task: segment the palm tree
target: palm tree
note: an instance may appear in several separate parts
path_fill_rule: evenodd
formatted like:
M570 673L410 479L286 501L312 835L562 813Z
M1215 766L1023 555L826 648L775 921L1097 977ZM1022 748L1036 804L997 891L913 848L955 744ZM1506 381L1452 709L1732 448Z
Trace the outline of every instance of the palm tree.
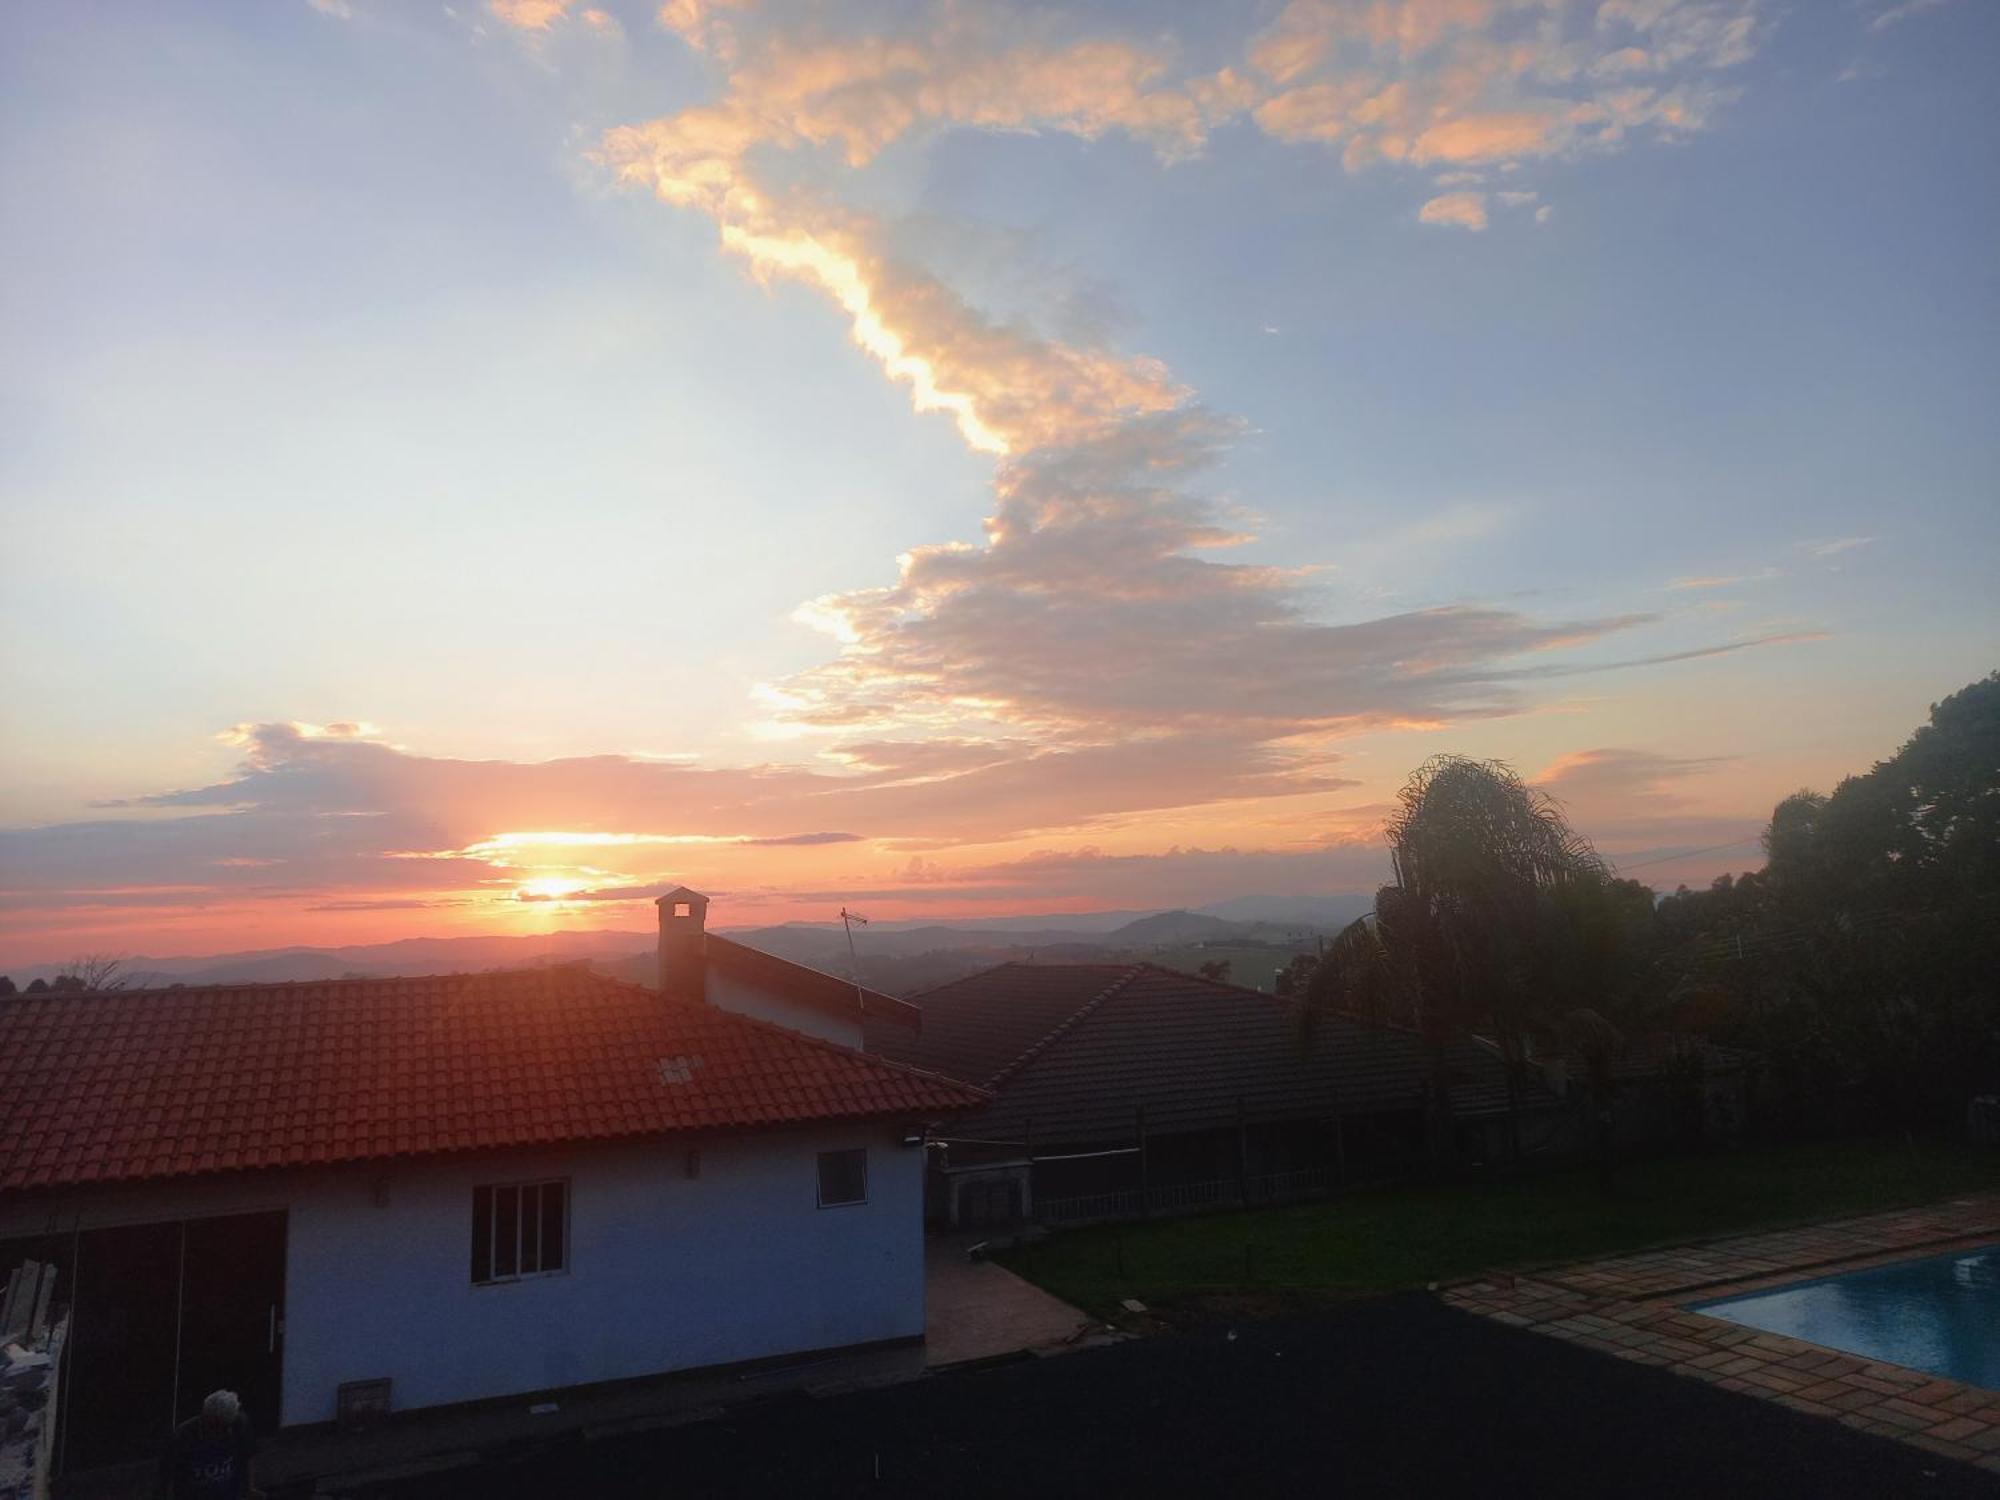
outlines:
M1339 934L1307 990L1308 1005L1413 1025L1425 1039L1431 1057L1433 1155L1449 1155L1448 1044L1474 1027L1489 1028L1508 1068L1511 1150L1520 1155L1519 1082L1533 1030L1561 1014L1551 1004L1576 986L1584 934L1598 913L1597 895L1609 885L1603 863L1552 802L1503 764L1445 755L1424 762L1405 785L1387 829L1394 880L1378 893L1375 911Z

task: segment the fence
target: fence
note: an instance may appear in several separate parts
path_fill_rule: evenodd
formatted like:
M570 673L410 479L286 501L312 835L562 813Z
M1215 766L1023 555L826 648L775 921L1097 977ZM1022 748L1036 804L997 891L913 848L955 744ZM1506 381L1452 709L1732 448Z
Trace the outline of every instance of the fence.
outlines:
M1270 1204L1331 1193L1340 1183L1336 1168L1322 1168L1198 1182L1162 1184L1095 1194L1036 1201L1036 1217L1045 1223L1069 1225L1142 1217L1151 1214L1179 1214L1221 1205Z

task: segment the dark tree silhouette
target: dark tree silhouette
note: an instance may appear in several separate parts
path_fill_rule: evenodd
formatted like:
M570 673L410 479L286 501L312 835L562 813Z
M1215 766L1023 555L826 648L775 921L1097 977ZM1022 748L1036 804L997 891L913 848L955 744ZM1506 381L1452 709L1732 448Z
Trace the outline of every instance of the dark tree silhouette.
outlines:
M1972 1095L2000 1091L2000 672L1937 702L1924 725L1891 757L1840 783L1830 796L1802 790L1777 804L1765 835L1766 867L1760 872L1718 879L1706 892L1680 891L1660 904L1663 969L1679 1010L1763 1055L1798 1125L1825 1128L1956 1124Z
M50 985L52 989L64 991L114 991L126 988L129 982L123 972L124 959L104 954L85 954L72 960Z
M1611 983L1623 946L1611 917L1616 892L1599 857L1546 795L1527 785L1505 764L1441 755L1421 765L1399 794L1399 805L1387 828L1394 881L1378 893L1374 912L1342 931L1312 975L1307 998L1314 1009L1334 1009L1413 1026L1424 1036L1432 1057L1433 1152L1442 1159L1451 1153L1447 1045L1473 1028L1492 1033L1508 1065L1512 1146L1519 1155L1519 1084L1530 1036L1584 1003L1600 1003L1587 986Z

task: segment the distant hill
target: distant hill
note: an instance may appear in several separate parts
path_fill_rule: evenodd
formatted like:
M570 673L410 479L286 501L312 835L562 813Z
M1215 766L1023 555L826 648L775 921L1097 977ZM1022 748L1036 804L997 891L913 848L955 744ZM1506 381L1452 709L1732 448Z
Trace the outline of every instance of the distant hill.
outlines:
M351 975L380 977L535 967L547 963L622 956L652 941L652 933L629 932L567 932L530 936L478 936L406 939L388 943L325 948L299 947L162 958L139 955L125 960L122 972L134 986L188 985L325 980ZM52 978L66 967L61 964L40 964L4 970L21 986L36 978Z
M1206 963L1228 962L1231 982L1269 991L1278 970L1298 954L1316 951L1322 941L1368 908L1369 898L1351 897L1319 903L1325 917L1317 922L1231 921L1205 913L1182 910L1144 915L1108 927L1051 926L1013 930L987 925L866 926L855 929L853 951L862 984L885 993L904 997L1005 962L1152 962L1193 973ZM792 923L772 927L730 930L727 935L749 946L844 978L853 973L846 935L838 925ZM615 961L595 960L598 969L637 982L652 983L656 961L650 947ZM1051 925L1068 920L1051 916Z
M1313 915L1303 920L1232 919L1206 911L1112 912L966 920L957 924L882 922L855 928L854 944L863 983L887 993L905 995L1005 961L1116 962L1144 959L1192 971L1204 962L1229 959L1233 981L1268 989L1271 975L1294 953L1306 951L1369 907L1366 896L1332 897L1294 909ZM650 984L654 974L654 934L649 931L599 931L537 935L424 938L327 948L299 947L167 958L133 957L123 967L132 985L262 983L476 971L586 961L606 973ZM850 974L847 937L838 923L789 923L756 928L716 929L749 946L840 976ZM19 985L58 974L64 966L45 964L7 970ZM1248 898L1250 910L1271 909L1270 898Z

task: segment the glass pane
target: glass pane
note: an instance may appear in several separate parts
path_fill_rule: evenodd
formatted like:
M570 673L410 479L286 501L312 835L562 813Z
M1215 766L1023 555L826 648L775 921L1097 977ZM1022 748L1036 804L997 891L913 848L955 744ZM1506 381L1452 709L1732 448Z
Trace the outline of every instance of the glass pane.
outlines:
M819 1159L819 1201L822 1207L864 1201L866 1193L865 1170L866 1155L863 1149L820 1153Z
M495 1202L494 1277L508 1277L517 1274L518 1220L518 1189L513 1187L493 1188Z
M539 1200L540 1186L529 1185L521 1188L521 1211L520 1230L521 1250L520 1269L523 1275L542 1270L539 1242L539 1227L540 1223Z
M543 1269L553 1271L565 1268L565 1184L557 1181L543 1185L541 1197L541 1241Z
M492 1219L492 1188L476 1187L473 1194L471 1276L473 1282L484 1282L491 1279Z

